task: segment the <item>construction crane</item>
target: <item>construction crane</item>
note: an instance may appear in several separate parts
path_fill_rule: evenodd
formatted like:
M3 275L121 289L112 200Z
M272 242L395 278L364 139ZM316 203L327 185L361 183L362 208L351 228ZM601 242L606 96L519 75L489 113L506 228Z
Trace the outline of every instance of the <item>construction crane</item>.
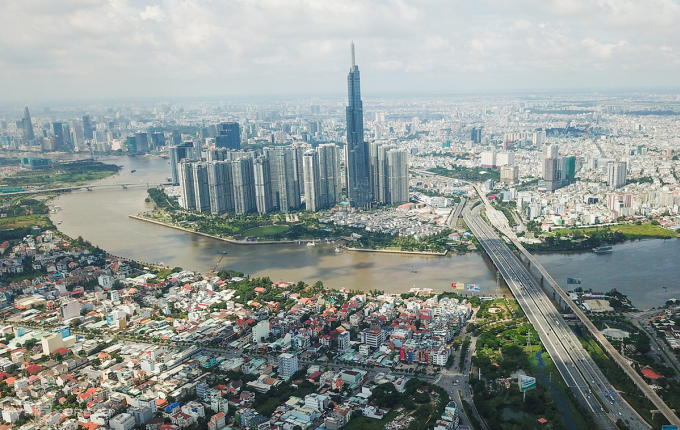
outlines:
M224 257L223 255L219 260L217 264L214 266L210 272L211 273L215 273L215 271L223 259Z

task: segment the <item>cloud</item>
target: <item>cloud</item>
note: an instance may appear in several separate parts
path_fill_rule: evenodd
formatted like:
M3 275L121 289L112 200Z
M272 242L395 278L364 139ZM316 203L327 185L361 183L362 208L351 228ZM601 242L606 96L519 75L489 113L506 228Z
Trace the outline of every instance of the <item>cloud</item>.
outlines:
M27 98L55 98L67 94L73 98L144 96L224 96L299 93L344 93L349 62L349 41L356 41L357 62L362 71L363 94L394 91L465 91L485 89L575 88L586 82L595 86L636 87L642 74L657 85L675 86L680 66L679 4L672 0L423 0L415 1L393 0L211 0L3 0L0 9L0 98L16 100Z

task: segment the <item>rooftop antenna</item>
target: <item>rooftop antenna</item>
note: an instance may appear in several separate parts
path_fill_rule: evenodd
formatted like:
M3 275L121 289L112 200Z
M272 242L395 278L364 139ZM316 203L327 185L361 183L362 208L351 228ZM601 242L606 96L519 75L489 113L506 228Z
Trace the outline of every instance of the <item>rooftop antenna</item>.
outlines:
M351 65L353 71L355 67L355 50L353 41L352 40L351 47Z

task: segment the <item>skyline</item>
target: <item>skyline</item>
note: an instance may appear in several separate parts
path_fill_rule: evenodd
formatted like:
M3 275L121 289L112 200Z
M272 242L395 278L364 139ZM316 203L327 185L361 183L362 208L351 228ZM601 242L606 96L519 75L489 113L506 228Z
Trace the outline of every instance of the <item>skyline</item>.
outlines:
M680 20L680 4L671 0L585 2L580 0L541 2L518 0L507 4L489 0L471 5L459 1L408 3L402 1L313 3L294 1L252 4L248 2L199 4L169 0L160 3L116 0L74 0L67 3L7 1L0 5L0 22L7 31L0 38L0 98L7 102L63 99L249 97L303 94L332 95L344 92L337 78L345 73L347 44L354 40L360 48L367 94L407 93L412 94L537 91L678 89L675 78L680 70L680 40L673 25Z

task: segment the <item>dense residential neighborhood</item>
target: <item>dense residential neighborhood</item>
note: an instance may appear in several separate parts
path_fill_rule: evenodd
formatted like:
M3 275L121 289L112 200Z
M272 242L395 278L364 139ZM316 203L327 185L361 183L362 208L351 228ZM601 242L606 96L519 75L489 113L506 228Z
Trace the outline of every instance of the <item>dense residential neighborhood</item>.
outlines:
M5 321L0 348L0 382L3 421L22 429L54 428L63 429L178 429L182 428L317 429L337 430L355 418L391 421L395 426L414 422L419 408L430 407L442 417L432 421L438 430L454 430L458 424L458 406L442 389L418 378L432 379L438 369L452 364L452 351L460 341L457 336L473 315L472 303L453 294L434 295L428 288L402 295L325 289L320 281L313 285L249 277L229 271L201 274L177 268L154 267L110 256L86 243L36 228L31 235L5 246L4 267L30 267L31 275L22 279L22 270L2 272L8 287L2 288ZM419 407L393 409L376 400L375 389L382 393L388 388L406 397L417 396Z

